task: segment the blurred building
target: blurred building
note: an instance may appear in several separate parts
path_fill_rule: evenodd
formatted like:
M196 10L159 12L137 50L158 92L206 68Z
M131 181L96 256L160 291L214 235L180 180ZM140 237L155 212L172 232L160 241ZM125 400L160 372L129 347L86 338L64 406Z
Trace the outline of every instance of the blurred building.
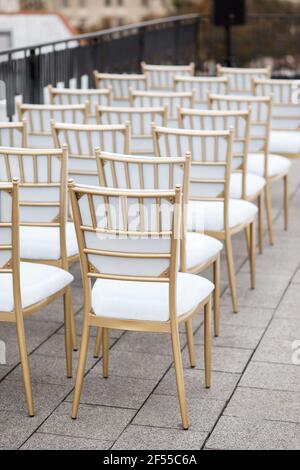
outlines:
M146 19L168 15L172 10L173 0L44 0L45 7L50 11L55 11L64 15L70 22L73 26L82 30L86 30L103 27L106 28L140 21Z

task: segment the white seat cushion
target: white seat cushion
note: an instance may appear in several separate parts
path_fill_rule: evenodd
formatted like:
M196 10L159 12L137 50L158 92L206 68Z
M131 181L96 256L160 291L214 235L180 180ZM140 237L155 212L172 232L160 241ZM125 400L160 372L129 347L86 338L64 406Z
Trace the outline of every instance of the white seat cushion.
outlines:
M28 263L20 263L21 295L23 308L29 307L48 298L68 286L73 280L73 276L69 273L59 268L47 265ZM12 312L14 308L13 288L12 281L12 275L8 274L0 274L0 312Z
M271 154L269 154L268 159L268 177L274 177L281 174L288 173L291 166L290 160L282 156ZM265 158L264 154L257 153L259 154L249 154L247 161L247 172L252 173L256 175L263 176L265 175Z
M270 146L269 148L270 152L278 154L300 154L300 130L298 131L272 131L270 137Z
M187 269L191 269L198 266L206 264L209 260L215 257L222 251L223 247L222 243L218 240L212 237L202 234L198 233L194 233L188 232L186 239L186 265Z
M221 201L189 201L188 227L188 231L192 232L199 231L225 231L224 220L224 203ZM229 225L231 229L241 224L245 224L252 221L256 216L258 209L255 205L247 201L235 199L230 199L229 204Z
M264 187L265 187L266 183L265 179L261 176L255 175L256 174L246 173L246 196L250 198L251 197L256 195L261 192ZM242 199L242 189L243 175L240 173L233 173L231 176L230 193L230 197L234 199Z
M98 316L128 320L135 320L164 322L169 320L169 283L159 283L135 282L108 280L98 280L94 286L92 294L92 306L95 313ZM199 303L200 303L213 292L214 286L211 282L201 277L192 274L178 273L177 298L177 315L180 316L196 308Z
M59 229L50 227L24 227L20 226L20 255L21 259L32 260L48 260L50 261L59 260L61 256L60 247ZM74 223L67 223L66 232L67 255L70 257L78 255L78 248Z

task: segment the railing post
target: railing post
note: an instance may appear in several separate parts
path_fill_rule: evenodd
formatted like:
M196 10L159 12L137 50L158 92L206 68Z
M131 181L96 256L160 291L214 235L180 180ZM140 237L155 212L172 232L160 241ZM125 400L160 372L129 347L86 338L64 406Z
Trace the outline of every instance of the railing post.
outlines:
M139 31L139 51L138 58L137 71L140 71L141 64L145 59L145 31L146 31L145 27L141 27Z
M180 39L181 25L180 20L176 20L174 30L175 28L174 35L174 54L173 61L174 65L178 64L180 63L179 59L179 55Z
M37 103L36 102L35 97L36 96L35 92L35 88L36 84L35 81L36 77L35 70L35 49L30 49L29 64L29 85L28 96L30 101L29 102L33 104Z

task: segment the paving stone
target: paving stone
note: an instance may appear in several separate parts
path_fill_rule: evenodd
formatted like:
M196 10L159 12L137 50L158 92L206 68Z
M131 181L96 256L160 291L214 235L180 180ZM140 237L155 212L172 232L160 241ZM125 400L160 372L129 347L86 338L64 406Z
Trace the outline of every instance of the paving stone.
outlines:
M275 318L298 319L300 323L300 287L296 284L291 284L287 290L275 314Z
M81 404L89 404L129 408L138 409L141 407L152 391L156 384L155 380L142 379L121 377L110 375L109 379L104 379L101 377L102 371L98 366L85 378L81 400ZM73 401L73 394L68 397L68 401Z
M300 423L300 393L285 391L280 391L244 388L238 388L228 405L223 414L226 416L231 416L255 419L262 419Z
M295 365L290 365L274 364L259 362L252 362L248 367L243 376L239 385L242 387L250 387L274 390L282 390L300 392L300 380L299 367Z
M298 269L295 275L292 280L293 283L295 283L299 284L300 282L300 269Z
M275 318L271 322L270 326L266 332L265 337L269 339L271 338L280 339L287 339L293 341L300 340L300 320Z
M58 434L64 436L73 436L77 438L107 440L109 441L117 439L121 433L133 418L135 411L126 409L99 406L81 405L79 411L78 420L71 420L71 403L62 403L41 427L40 431L44 433Z
M253 351L248 349L243 349L223 347L215 346L213 343L212 354L212 370L217 372L240 373L243 371L250 358ZM195 348L196 352L197 362L196 369L203 370L204 366L203 356L204 354L203 349L203 345L196 345ZM187 347L183 352L183 363L185 368L190 368L190 365Z
M232 393L236 385L239 378L239 374L233 374L218 372L214 372L212 378L212 386L210 390L205 388L204 372L194 369L184 369L185 388L187 397L191 399L223 400L226 401ZM172 368L159 384L154 393L160 395L168 395L177 396L177 392L175 376L175 370Z
M208 441L205 449L243 450L299 450L300 446L300 424L280 422L246 419L222 416Z
M59 436L37 432L21 447L21 450L49 450L51 451L56 450L60 451L75 450L108 450L113 444L113 442L101 440L78 438L63 436Z
M38 428L45 418L45 415L39 415L33 418L29 418L24 411L24 414L16 413L14 409L10 412L1 410L0 413L0 427L1 431L0 436L0 449L11 450L15 450L19 448L25 440L29 438L34 431Z
M269 274L267 276L262 273L257 273L257 286L255 290L251 290L249 286L250 282L248 273L239 273L237 277L237 287L239 303L240 307L246 306L249 307L272 308L276 308L280 301L289 281L289 274L283 272L275 275ZM231 305L231 297L228 287L222 301L228 305Z
M238 348L253 349L256 347L264 332L264 328L254 327L250 327L242 325L223 324L221 329L219 338L214 338L213 346L223 346L231 348ZM202 327L195 336L195 344L203 344L203 329Z
M293 362L298 361L297 350L299 350L300 344L294 345L293 341L285 339L273 338L268 338L264 337L253 357L253 361L258 362L278 363L283 364L293 364Z
M0 380L1 380L11 371L11 367L9 366L0 365Z
M287 276L292 276L297 268L299 261L298 255L300 246L299 242L296 244L292 244L288 239L288 251L283 243L279 244L276 243L274 247L267 246L264 250L263 256L257 256L256 265L256 272L264 276L268 276L278 272L281 274L284 272ZM249 263L245 263L241 270L242 273L250 273ZM282 261L284 256L284 264Z
M153 333L131 332L127 332L118 342L115 348L116 351L128 352L137 353L143 353L165 355L172 357L172 347L171 342L170 335L166 334ZM186 338L185 334L180 335L181 342L182 348L186 343Z
M266 328L272 317L274 310L270 309L264 309L249 307L241 307L238 314L233 314L231 306L221 305L220 331L220 336L222 336L223 330L223 325L244 326L249 327L253 327Z
M164 429L152 427L130 425L124 432L114 445L112 450L174 450L178 451L185 450L199 450L205 440L207 434L204 432L198 432L169 429Z
M172 362L171 358L167 356L142 353L134 353L118 351L113 348L110 355L110 373L113 375L124 377L154 379L159 380L170 366Z
M157 427L176 428L182 429L179 409L177 397L158 395L152 395L145 404L133 420L133 424L151 426ZM203 399L189 399L187 400L191 432L192 431L210 431L221 412L224 406L224 401Z

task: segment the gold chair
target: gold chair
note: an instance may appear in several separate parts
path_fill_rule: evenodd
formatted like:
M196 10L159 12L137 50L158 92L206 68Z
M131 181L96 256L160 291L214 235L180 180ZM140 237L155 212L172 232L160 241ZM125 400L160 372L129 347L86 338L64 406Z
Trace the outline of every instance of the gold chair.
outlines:
M27 135L28 146L32 148L53 148L53 139L51 127L51 120L55 120L57 122L67 123L86 124L88 117L88 104L76 105L43 105L21 104L17 103L17 108L18 116L20 121L26 119L28 136ZM27 147L27 145L17 145L20 147Z
M233 127L234 131L232 162L232 170L229 197L235 199L242 199L254 202L257 200L258 204L259 236L259 245L260 253L263 253L263 237L264 233L263 226L263 195L265 191L266 181L263 177L247 172L247 164L251 123L251 107L247 110L237 111L227 111L179 109L179 126L184 129L203 130L209 131L212 130L227 130ZM248 233L246 233L246 238L248 241Z
M271 246L274 244L272 209L271 202L270 187L272 183L282 179L284 184L284 211L285 229L288 229L288 175L291 164L288 159L274 155L269 152L269 145L271 124L272 108L272 98L269 96L246 96L242 97L232 96L210 95L209 100L209 107L213 109L226 110L237 110L247 109L250 105L252 109L252 118L249 147L249 154L247 160L247 172L264 177L266 181L265 199L268 222L269 238Z
M68 376L71 376L72 372L71 309L70 285L73 280L73 276L67 272L66 256L64 256L65 266L60 267L48 264L20 262L20 250L19 245L21 236L19 234L19 219L28 220L26 214L29 204L27 197L32 185L24 185L20 188L21 198L25 197L26 202L19 202L18 180L14 178L12 183L0 183L0 235L0 322L12 323L16 324L17 335L28 413L31 417L35 415L29 364L26 346L24 319L36 313L59 298L63 296L64 304L66 349ZM49 204L44 201L43 211L52 210L53 202ZM38 206L31 202L37 210ZM27 227L32 226L30 221ZM44 214L44 222L47 219Z
M27 122L22 119L21 122L4 122L0 123L0 146L7 147L17 147L21 148L23 147L27 147Z
M157 125L166 126L167 124L167 108L165 107L148 108L126 107L99 107L97 111L97 120L99 125L119 125L129 121L131 125L131 153L141 155L153 155L154 153L152 135L152 124L154 121Z
M171 191L137 191L96 188L86 188L70 184L70 192L80 253L84 287L84 319L82 339L72 412L72 418L77 419L87 356L90 327L103 328L103 376L108 379L109 371L109 329L117 329L135 331L167 333L171 335L178 394L183 428L188 429L189 425L185 394L183 371L179 333L179 325L186 322L203 307L205 311L205 382L208 389L211 384L211 334L210 330L211 296L214 286L207 280L190 274L178 273L179 247L182 230L181 223L182 195L181 188Z
M175 92L157 92L148 91L144 92L135 90L131 90L131 105L137 107L167 107L168 113L168 125L178 127L178 107L191 108L194 106L195 94L194 92L181 92L183 93Z
M178 184L182 186L183 192L182 226L183 232L181 243L181 254L180 271L193 274L198 274L202 272L209 266L213 265L214 270L215 298L214 324L216 337L219 335L219 311L220 289L220 254L223 248L221 243L217 240L202 234L187 233L187 215L189 195L190 154L186 154L185 158L165 158L119 155L102 152L96 148L96 158L98 167L99 181L100 186L109 188L135 190L157 190L174 188ZM186 326L189 347L191 366L196 366L193 344L193 334L192 324L188 322ZM101 337L98 333L95 350L95 357L99 357Z
M94 150L99 147L105 151L117 153L131 153L130 147L131 131L130 122L123 125L116 125L112 126L106 125L75 125L58 123L52 122L52 131L55 147L60 148L63 144L67 144L69 149L69 161L68 168L69 176L75 179L78 184L98 185L98 176Z
M147 80L147 86L148 90L152 90L169 91L173 89L174 77L177 75L191 77L195 75L195 64L191 63L188 65L152 65L142 62L141 65L143 75L145 75Z
M53 105L88 105L88 111L87 118L89 123L91 124L95 123L96 115L96 108L101 105L108 106L112 105L112 91L110 88L104 89L85 89L63 88L55 88L50 85L49 84L48 89L50 97L50 103Z
M122 74L100 73L98 71L94 71L95 86L99 89L111 87L113 95L113 104L116 106L129 106L130 100L130 89L141 90L147 90L147 83L145 75L133 74Z
M249 245L248 250L251 279L251 288L255 289L255 220L257 213L257 207L246 200L230 199L230 191L233 139L234 132L232 129L227 131L201 131L153 127L153 134L156 156L165 157L176 157L184 154L188 151L192 153L188 231L204 233L225 242L229 283L232 299L233 312L238 312L236 281L232 248L232 236L241 231L246 230L249 234Z
M271 76L271 67L261 68L245 68L223 67L221 65L217 65L217 77L224 77L228 78L229 82L229 94L242 95L246 94L251 95L253 88L253 79L270 78Z
M259 95L271 95L273 100L272 127L270 138L270 152L288 157L300 157L300 80L268 79L270 80L254 79L254 94Z
M195 93L194 107L197 109L207 109L207 105L208 95L212 93L217 94L228 94L228 79L225 77L209 77L203 76L199 77L175 76L174 79L174 83L175 91L180 93L185 92Z

